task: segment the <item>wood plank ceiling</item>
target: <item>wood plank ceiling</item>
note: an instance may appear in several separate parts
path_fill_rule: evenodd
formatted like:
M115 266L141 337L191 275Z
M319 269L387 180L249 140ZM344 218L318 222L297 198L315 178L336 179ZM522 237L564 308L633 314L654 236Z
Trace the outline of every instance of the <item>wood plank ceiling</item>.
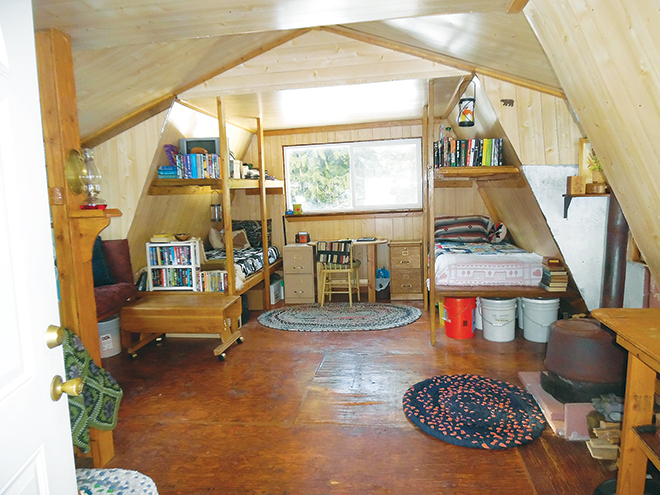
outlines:
M106 0L102 4L72 0L33 0L35 30L54 28L71 35L75 70L81 138L86 145L93 146L168 107L175 97L184 94L190 99L235 94L228 102L228 118L238 120L247 112L265 119L265 129L292 125L283 115L282 92L294 99L296 90L303 99L312 87L347 86L344 90L327 93L338 103L346 100L348 93L359 100L366 84L387 83L379 88L385 101L396 101L405 80L416 93L403 104L359 109L353 118L368 121L419 118L427 79L447 79L442 85L450 99L464 73L479 72L561 95L561 90L549 62L522 13L507 13L520 11L521 3L513 0L420 0L412 3L395 0L357 0L334 2L303 0L189 0ZM307 126L337 123L320 111L300 124Z

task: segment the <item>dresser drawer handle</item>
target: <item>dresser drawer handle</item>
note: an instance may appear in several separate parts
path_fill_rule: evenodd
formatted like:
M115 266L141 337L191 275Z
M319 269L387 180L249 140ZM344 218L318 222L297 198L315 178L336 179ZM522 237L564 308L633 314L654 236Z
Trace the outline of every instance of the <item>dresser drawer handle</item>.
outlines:
M410 284L406 285L401 285L402 288L412 288L412 285Z
M398 262L400 263L398 264L409 264L412 262L409 260L402 260Z

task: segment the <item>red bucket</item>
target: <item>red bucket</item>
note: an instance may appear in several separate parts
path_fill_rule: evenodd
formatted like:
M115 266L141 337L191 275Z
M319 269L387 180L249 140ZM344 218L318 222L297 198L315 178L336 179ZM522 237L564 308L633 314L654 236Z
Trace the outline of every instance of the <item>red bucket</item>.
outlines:
M445 298L443 305L443 317L446 335L451 338L458 339L466 339L474 337L475 332L474 319L474 314L476 307L476 298Z

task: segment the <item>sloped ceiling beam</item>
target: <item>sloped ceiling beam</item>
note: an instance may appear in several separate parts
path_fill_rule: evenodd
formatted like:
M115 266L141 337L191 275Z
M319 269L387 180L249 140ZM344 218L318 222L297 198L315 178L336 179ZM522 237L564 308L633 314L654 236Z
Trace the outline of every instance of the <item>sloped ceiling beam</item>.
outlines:
M356 25L352 26L331 26L321 27L321 29L361 41L422 58L451 67L473 73L478 72L508 82L556 96L561 98L565 97L563 91L557 86L537 81L470 61L459 58L410 43L398 38L393 32L388 31L388 36L384 36L371 32L371 25Z
M192 80L185 80L187 73L179 73L181 66L173 62L170 71L184 82L154 99L143 104L136 110L122 116L113 122L106 125L102 128L87 134L82 134L94 123L90 122L88 126L81 122L82 145L88 147L94 147L158 113L168 108L175 99L177 95L243 63L308 32L310 29L302 29L282 33L282 35L263 44L242 55L240 51L235 52L236 57L216 68L203 67L204 73ZM89 94L89 106L103 102L103 96L86 88L77 87L82 101L79 105L81 115L94 115L93 109L85 109L85 95ZM142 82L150 85L150 79L142 74ZM84 70L93 70L89 65L83 63ZM110 86L105 89L112 91L114 87ZM199 60L196 65L202 65ZM90 80L83 77L82 80Z
M656 2L647 1L623 2L616 0L531 0L524 11L548 56L567 96L598 156L611 187L620 203L633 235L656 281L660 280L660 223L657 218L660 201L660 176L657 172L657 165L660 161L660 88L660 32L657 28L660 18Z
M506 13L509 14L517 14L523 11L524 7L525 7L529 0L510 0L510 1L506 9Z

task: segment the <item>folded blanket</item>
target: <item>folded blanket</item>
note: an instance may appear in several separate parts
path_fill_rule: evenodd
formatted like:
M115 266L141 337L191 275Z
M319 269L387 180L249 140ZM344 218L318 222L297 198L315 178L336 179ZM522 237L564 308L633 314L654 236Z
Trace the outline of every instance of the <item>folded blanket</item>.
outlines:
M83 378L83 392L78 396L68 396L70 416L74 445L78 447L84 452L88 452L90 447L90 427L102 430L111 430L116 427L119 405L123 392L113 377L105 370L97 366L77 335L66 328L66 337L63 344L66 378L68 380L79 377Z

